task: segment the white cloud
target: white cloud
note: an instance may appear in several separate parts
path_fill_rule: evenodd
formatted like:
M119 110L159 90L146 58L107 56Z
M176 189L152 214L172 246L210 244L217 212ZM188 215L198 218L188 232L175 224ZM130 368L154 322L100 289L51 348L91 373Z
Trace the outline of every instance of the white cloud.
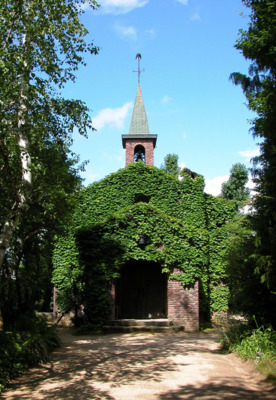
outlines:
M218 196L221 192L222 183L228 181L230 176L228 175L224 175L226 176L218 176L211 179L205 179L205 192L213 195L214 196ZM254 192L255 185L253 182L252 177L249 173L249 179L247 185L246 183L246 187L250 189L252 195Z
M188 4L188 0L175 0L178 2L184 5L187 5Z
M135 28L131 26L127 26L117 25L116 24L115 29L121 37L126 38L128 38L132 40L137 40L137 33Z
M127 102L129 103L125 103L122 107L114 108L115 109L108 108L101 110L95 117L92 122L93 122L93 126L98 130L99 130L103 129L106 125L110 125L114 126L119 129L123 129L124 127L125 120L129 112L132 108L133 106L133 102Z
M247 181L246 187L250 189L251 191L252 193L252 191L255 192L255 185L252 178L251 174L249 174L248 179L249 177L248 183Z
M180 162L178 166L179 166L181 172L186 166L185 162ZM179 175L178 178L179 180L183 180L183 176Z
M260 151L258 147L257 149L241 151L238 153L243 157L247 159L245 160L249 162L251 159L252 158L258 156L260 153Z
M145 6L148 2L150 0L101 0L100 3L101 4L100 11L103 13L108 13L117 15L120 14L125 14L133 10L133 9Z
M229 179L229 175L224 175L226 176L218 176L211 179L205 179L205 192L213 195L214 196L218 196L221 192L221 184Z
M201 20L201 18L199 14L200 13L195 12L190 18L191 21L196 21Z
M168 103L171 99L168 95L166 95L162 98L161 102L164 103Z
M155 38L156 34L156 33L155 29L152 28L147 30L144 32L153 38Z
M252 179L252 177L249 173L249 179L246 185L246 187L250 189L250 197L253 197L256 193L255 189L255 185ZM239 209L242 214L248 214L254 212L254 208L253 204L249 204Z

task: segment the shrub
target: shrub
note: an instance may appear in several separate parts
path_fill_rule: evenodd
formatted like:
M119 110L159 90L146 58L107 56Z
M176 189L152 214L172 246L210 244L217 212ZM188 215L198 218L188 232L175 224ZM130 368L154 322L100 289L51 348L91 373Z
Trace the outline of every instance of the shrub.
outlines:
M244 337L240 343L236 345L235 350L242 358L247 359L253 359L257 361L261 360L264 356L270 358L275 358L276 362L276 333L270 326L266 328L262 327L252 330L249 336Z
M0 393L8 381L27 370L28 368L37 364L48 360L49 354L50 351L59 345L59 340L55 326L48 327L45 320L38 318L32 318L25 317L21 319L21 323L17 321L17 331L0 331ZM26 327L27 325L29 330L21 329Z
M253 329L249 323L237 322L227 325L223 331L222 340L221 338L222 349L232 352L236 352L242 359L249 360L253 360L256 364L258 371L267 376L268 379L275 383L276 383L276 333L271 326L265 327L258 327Z
M238 321L234 321L230 323L227 323L224 327L222 331L222 335L221 342L222 350L231 352L235 350L236 346L240 344L243 338L244 337L250 334L251 330L250 326L246 323Z

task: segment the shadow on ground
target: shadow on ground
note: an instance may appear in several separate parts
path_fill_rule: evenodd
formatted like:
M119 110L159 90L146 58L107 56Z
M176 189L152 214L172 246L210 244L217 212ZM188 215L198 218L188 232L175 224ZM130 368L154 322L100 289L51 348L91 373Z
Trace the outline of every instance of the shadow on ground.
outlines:
M179 374L179 368L189 367L189 360L185 365L185 354L200 359L200 357L214 357L219 354L218 335L189 335L185 334L171 335L118 335L96 336L72 336L69 331L62 334L63 340L63 347L53 353L51 363L33 370L12 384L3 395L3 399L12 400L22 400L39 399L50 400L54 399L67 400L121 400L120 396L112 397L117 389L137 383L142 382L145 387L154 385L155 394L151 397L129 397L129 400L136 398L165 400L188 399L261 399L273 399L270 393L258 393L245 387L242 379L231 384L231 380L226 379L205 383L182 385L178 382L176 390L157 390L169 373Z
M200 385L186 385L179 388L177 390L162 394L158 395L158 399L163 400L179 400L177 399L194 400L198 399L205 400L212 400L216 399L231 400L235 399L238 400L267 400L276 399L276 392L271 390L266 393L262 392L257 392L244 387L243 386L243 381L232 383L226 379L227 380L221 380L217 382L203 384L199 386Z

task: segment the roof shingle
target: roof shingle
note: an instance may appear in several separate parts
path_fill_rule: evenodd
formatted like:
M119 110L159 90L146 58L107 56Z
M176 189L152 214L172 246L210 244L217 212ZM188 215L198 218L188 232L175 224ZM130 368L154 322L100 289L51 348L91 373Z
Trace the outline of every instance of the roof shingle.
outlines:
M138 84L137 92L133 111L132 116L131 124L130 126L129 135L150 135L147 117L144 105L141 91L140 84Z

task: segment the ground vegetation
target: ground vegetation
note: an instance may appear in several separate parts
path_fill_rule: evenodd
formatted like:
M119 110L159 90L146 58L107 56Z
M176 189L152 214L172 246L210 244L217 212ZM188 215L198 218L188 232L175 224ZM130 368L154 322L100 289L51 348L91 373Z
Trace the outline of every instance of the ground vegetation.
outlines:
M234 321L228 322L223 328L221 341L222 351L234 352L240 356L243 360L247 361L249 360L255 363L256 370L260 372L270 382L275 385L276 383L276 331L270 326L258 326L256 318L254 319L254 323L246 321Z
M59 339L55 325L48 327L46 322L43 318L33 317L32 318L22 315L15 321L9 325L9 329L0 332L0 393L5 387L8 381L25 372L30 367L34 366L39 363L48 361L50 351L59 346Z

